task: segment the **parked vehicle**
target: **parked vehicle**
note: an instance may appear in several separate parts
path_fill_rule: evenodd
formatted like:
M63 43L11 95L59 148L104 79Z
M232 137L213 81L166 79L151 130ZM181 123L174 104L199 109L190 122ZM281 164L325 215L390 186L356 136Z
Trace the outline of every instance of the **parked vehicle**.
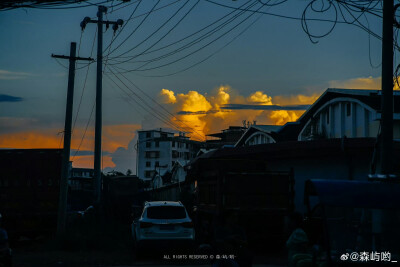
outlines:
M132 234L137 251L141 252L144 247L166 244L170 247L172 245L188 244L190 245L194 243L195 235L194 227L192 221L189 217L185 207L181 202L163 201L154 201L150 202L146 202L143 209L141 216L133 221L132 226Z

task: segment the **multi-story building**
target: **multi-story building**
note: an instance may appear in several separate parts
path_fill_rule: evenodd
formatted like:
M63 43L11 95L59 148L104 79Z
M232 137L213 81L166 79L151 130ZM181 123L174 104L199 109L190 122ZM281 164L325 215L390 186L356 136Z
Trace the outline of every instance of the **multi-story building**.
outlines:
M152 179L155 174L164 175L168 170L169 172L178 160L184 166L192 157L193 159L203 143L191 140L183 132L176 136L173 132L163 131L161 128L157 130L144 130L138 131L137 156L137 174L139 178L147 180Z

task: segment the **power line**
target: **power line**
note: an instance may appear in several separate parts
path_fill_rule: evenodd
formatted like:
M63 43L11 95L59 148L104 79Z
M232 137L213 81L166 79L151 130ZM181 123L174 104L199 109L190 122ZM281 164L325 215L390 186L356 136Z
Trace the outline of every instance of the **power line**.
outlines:
M171 126L175 129L179 131L182 131L181 127L173 123L168 116L157 110L151 105L143 98L126 85L110 68L108 68L113 76L119 80L125 87L127 89L135 96L139 99L134 98L128 93L119 86L111 77L107 75L108 78L118 87L125 93L134 101L141 107L151 115L165 123ZM205 138L204 137L198 133L197 134L203 139ZM137 88L139 87L134 86ZM143 92L141 89L140 90Z
M122 73L118 73L137 89L149 99L154 103L161 108L173 118L177 120L191 130L196 134L201 137L203 138L203 135L202 135L193 128L192 128L184 122L182 121L170 112L163 106L155 100L143 90L135 84L129 79L124 75Z

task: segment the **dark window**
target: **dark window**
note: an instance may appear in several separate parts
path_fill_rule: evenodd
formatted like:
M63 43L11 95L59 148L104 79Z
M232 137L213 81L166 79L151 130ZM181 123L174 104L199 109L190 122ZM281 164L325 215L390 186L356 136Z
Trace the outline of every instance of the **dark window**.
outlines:
M159 147L159 141L156 141L155 143L155 147Z
M172 161L171 164L171 166L174 166L175 165L175 161Z
M156 161L155 163L155 167L159 167L159 161Z
M146 151L145 158L159 158L160 156L160 151Z
M172 150L172 158L178 158L179 156L179 155L178 151L174 150Z
M150 148L151 146L151 142L146 142L146 148Z
M161 138L166 139L167 138L167 134L165 133L161 133Z
M175 147L175 141L172 141L172 147Z
M145 178L152 178L153 176L154 171L145 171Z
M351 103L350 102L346 104L346 108L347 116L350 116L351 114Z
M150 138L151 136L151 132L147 132L146 134L146 138Z
M151 162L147 161L146 163L146 167L151 167Z
M154 206L156 207L151 207L147 208L147 217L151 219L182 219L186 218L186 212L184 207L178 206Z

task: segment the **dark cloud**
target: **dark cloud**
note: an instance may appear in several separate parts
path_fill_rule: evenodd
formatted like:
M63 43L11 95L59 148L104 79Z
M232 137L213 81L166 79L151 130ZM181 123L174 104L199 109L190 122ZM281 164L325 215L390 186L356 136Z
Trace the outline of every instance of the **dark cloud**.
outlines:
M0 94L0 102L19 102L23 100L23 98L9 95L4 94Z
M76 152L76 156L90 156L94 155L94 151L88 150L80 150L78 151L74 149L71 149L71 155L75 155ZM105 156L113 154L107 151L102 151L102 155Z
M265 105L245 104L226 104L221 107L221 109L238 110L269 110L273 111L286 110L306 110L311 106L309 105L288 105L284 106L274 105Z
M188 111L180 111L176 113L179 115L196 115L211 114L219 112L218 110L210 110L208 111L198 111L194 112Z

